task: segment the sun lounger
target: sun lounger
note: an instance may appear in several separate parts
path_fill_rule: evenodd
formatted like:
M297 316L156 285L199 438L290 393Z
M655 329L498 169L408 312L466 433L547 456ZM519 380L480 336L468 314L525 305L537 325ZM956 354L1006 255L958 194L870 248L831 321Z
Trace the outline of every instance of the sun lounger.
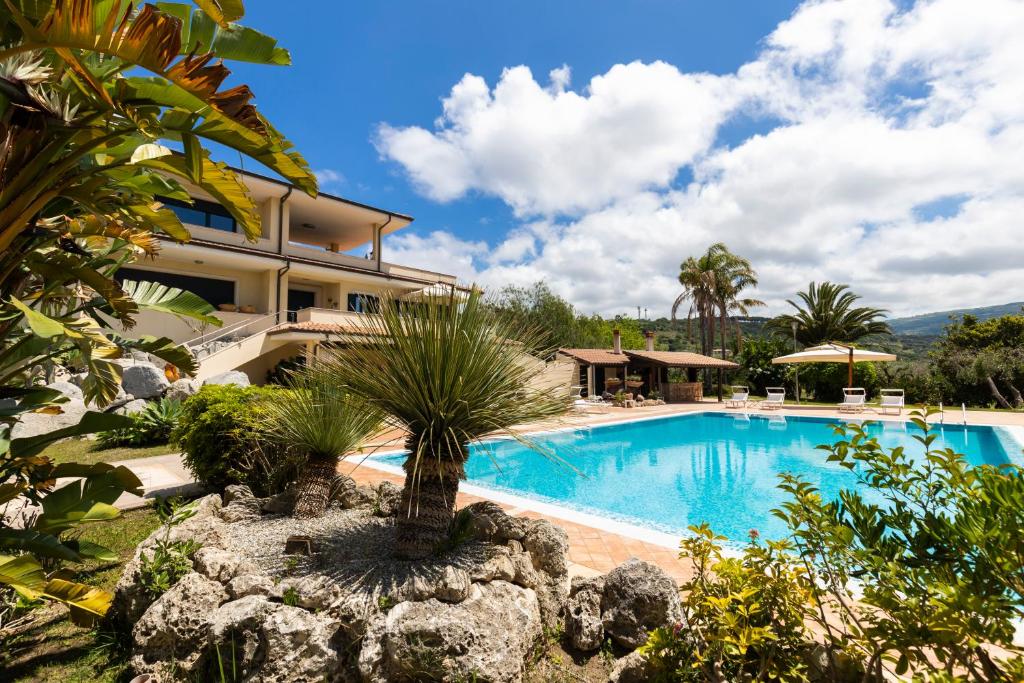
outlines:
M785 397L785 389L782 387L766 387L767 398L759 404L766 409L778 409L784 405Z
M882 414L888 414L888 410L896 410L896 415L901 415L905 404L905 392L901 389L882 389L880 393L879 402L879 408Z
M745 386L732 386L732 395L727 402L727 407L732 408L741 408L746 407L749 399L749 389Z
M844 388L844 401L837 405L839 412L864 412L866 405L866 392L864 388Z

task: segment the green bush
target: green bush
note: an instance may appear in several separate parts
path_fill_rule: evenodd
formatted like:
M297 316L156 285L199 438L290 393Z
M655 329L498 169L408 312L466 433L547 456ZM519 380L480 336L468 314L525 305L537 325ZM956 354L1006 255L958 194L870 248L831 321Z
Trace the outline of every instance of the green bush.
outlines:
M123 428L101 432L97 435L98 446L103 449L121 446L143 446L167 443L182 414L181 402L169 399L162 399L150 403L141 411L128 416L134 423Z
M271 445L262 428L262 403L288 390L280 387L240 387L233 385L207 385L183 403L181 420L171 436L183 451L183 461L198 481L219 492L231 484L246 484L259 496L277 493L294 480L300 459L286 448Z
M803 390L813 392L814 400L824 402L840 402L843 398L843 388L848 386L848 365L843 363L813 363L800 365L799 370L799 381ZM869 397L873 397L880 388L878 374L874 363L858 363L854 365L853 380L853 387L863 387Z

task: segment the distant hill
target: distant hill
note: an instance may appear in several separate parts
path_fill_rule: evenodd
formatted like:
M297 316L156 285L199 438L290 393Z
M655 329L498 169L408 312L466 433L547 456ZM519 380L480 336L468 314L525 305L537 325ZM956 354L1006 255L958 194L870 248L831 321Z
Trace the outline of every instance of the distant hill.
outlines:
M1024 301L999 305L966 309L957 309L924 314L900 318L894 318L887 321L896 335L930 336L936 336L941 334L944 327L949 324L951 317L959 318L968 313L982 320L1008 315L1019 314L1024 306Z

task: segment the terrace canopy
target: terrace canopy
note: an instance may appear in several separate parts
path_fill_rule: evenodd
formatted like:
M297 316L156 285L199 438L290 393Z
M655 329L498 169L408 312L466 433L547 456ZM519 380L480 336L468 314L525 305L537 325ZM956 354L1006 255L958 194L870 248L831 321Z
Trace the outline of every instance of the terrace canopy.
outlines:
M852 387L853 381L853 369L854 363L863 362L883 362L896 361L897 357L893 354L871 351L837 343L823 345L808 348L803 351L774 358L771 363L776 364L813 363L848 363L848 387Z
M646 350L616 350L561 348L558 353L573 360L582 368L586 368L588 390L593 390L600 386L598 371L603 376L605 370L612 369L617 376L621 367L624 379L628 370L650 370L646 383L648 391L654 388L661 390L667 379L668 368L694 369L735 369L739 367L736 363L696 353Z

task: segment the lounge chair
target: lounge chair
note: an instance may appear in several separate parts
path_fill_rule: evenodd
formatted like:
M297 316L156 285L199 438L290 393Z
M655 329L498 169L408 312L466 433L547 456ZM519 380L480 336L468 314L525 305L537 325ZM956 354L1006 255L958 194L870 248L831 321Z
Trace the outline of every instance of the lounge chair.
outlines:
M864 412L866 405L866 392L864 388L843 388L844 400L838 406L839 412Z
M882 389L880 393L879 402L879 408L882 414L888 414L888 411L895 409L900 416L905 405L905 392L901 389Z
M747 406L749 399L749 389L745 386L732 386L732 395L727 402L727 407L732 408L743 408Z
M767 398L759 404L766 409L777 409L783 407L786 393L784 387L766 387Z

